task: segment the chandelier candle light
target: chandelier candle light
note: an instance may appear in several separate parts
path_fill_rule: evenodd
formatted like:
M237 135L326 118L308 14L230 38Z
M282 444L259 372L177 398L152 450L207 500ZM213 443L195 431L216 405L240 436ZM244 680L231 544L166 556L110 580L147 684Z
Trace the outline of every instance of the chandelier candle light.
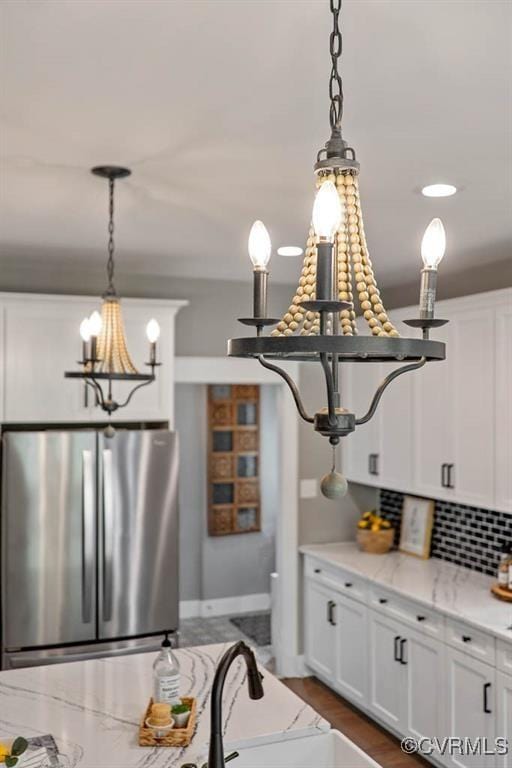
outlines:
M354 150L342 139L343 89L338 67L342 46L339 18L342 0L329 0L334 26L330 38L331 71L329 83L331 136L317 156L315 167L317 190L299 283L288 310L280 320L266 317L268 270L271 246L267 230L261 221L254 222L249 239L249 255L254 267L254 296L253 317L239 319L242 324L256 326L256 336L230 339L228 343L228 356L255 358L265 367L283 378L289 387L301 417L329 440L333 448L332 470L321 481L322 494L333 500L347 493L346 479L337 471L335 448L340 440L373 417L385 389L398 376L420 368L428 361L444 360L445 343L430 339L430 330L448 322L434 317L437 268L444 254L447 241L441 219L434 219L426 229L421 246L424 268L421 274L419 317L404 322L410 327L421 329L421 338L402 338L393 324L385 308L377 283L365 236L358 181L359 167ZM404 363L388 374L377 388L366 413L358 416L342 406L339 382L339 364L344 362L375 363L394 361ZM285 370L274 363L276 359L319 363L325 380L327 404L313 415L307 413L296 384ZM371 335L359 335L356 323L356 303L356 293L362 315ZM266 325L276 325L270 335L262 335Z
M161 364L157 360L156 346L160 333L160 328L156 319L151 319L146 326L146 333L150 346L149 363L150 373L139 373L132 361L127 348L123 323L120 299L114 287L114 186L117 179L125 178L132 173L129 169L116 166L100 166L92 169L93 174L108 179L109 187L108 258L107 265L108 285L103 297L101 315L96 309L89 317L82 320L79 331L82 341L82 359L78 362L82 370L64 372L66 378L81 378L94 391L97 404L110 415L118 409L128 405L135 391L155 380L155 368ZM134 383L134 387L123 402L115 401L113 394L113 381L128 381ZM107 388L106 393L103 388L105 383Z

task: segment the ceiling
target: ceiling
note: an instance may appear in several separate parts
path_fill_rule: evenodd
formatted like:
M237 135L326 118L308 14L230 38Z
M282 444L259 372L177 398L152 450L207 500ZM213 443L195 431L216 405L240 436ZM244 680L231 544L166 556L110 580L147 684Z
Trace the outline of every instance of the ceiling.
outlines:
M99 265L105 259L106 185L87 171L97 163L121 163L133 168L133 177L118 184L117 221L118 268L135 273L248 280L247 234L255 217L265 220L275 246L304 243L313 197L312 163L328 136L329 0L68 0L2 0L1 187L1 257L52 264ZM448 252L442 268L451 273L510 258L512 181L511 118L511 4L507 1L345 0L343 7L345 115L344 135L358 153L367 236L382 285L415 280L420 268L419 245L424 228L432 217L440 214L447 230ZM450 181L462 190L454 198L427 200L418 193L422 185L437 181ZM273 280L292 283L301 261L274 255L271 265Z

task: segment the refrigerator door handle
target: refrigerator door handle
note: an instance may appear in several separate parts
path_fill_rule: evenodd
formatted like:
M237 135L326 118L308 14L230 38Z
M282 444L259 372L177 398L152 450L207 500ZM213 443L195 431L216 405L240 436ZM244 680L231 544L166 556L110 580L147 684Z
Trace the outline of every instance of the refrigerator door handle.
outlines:
M102 522L103 528L102 532L103 548L103 586L102 617L105 622L112 620L113 565L114 508L113 485L113 458L111 449L103 449L103 518Z
M92 450L82 450L82 596L82 619L85 624L90 623L92 619L92 599L93 589L95 546L94 515L94 507L95 503L94 492L93 457Z

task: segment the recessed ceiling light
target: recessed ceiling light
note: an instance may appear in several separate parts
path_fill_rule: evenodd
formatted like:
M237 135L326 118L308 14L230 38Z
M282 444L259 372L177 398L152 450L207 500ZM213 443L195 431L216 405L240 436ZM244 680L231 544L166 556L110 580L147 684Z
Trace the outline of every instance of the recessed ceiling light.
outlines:
M457 189L454 185L448 184L439 183L437 184L428 185L422 188L422 194L427 197L446 197L454 195L457 191Z
M277 253L282 256L290 257L294 257L302 255L303 251L302 247L294 246L284 246L278 248Z

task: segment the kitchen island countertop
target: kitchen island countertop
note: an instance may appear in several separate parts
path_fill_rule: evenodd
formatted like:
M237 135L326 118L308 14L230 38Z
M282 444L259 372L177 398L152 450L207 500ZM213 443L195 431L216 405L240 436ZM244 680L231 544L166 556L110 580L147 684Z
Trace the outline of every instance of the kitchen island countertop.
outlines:
M185 762L201 763L205 760L209 737L209 696L215 670L222 655L232 643L178 649L175 653L180 665L182 696L195 696L198 700L198 719L194 738L188 748L150 748L137 746L138 726L151 694L154 653L147 653L0 672L0 740L8 741L19 735L27 737L51 734L59 747L59 768L179 768ZM329 730L327 722L271 674L263 669L265 697L258 701L250 701L247 690L245 662L239 657L232 666L225 683L223 708L225 751L248 746L306 736Z

